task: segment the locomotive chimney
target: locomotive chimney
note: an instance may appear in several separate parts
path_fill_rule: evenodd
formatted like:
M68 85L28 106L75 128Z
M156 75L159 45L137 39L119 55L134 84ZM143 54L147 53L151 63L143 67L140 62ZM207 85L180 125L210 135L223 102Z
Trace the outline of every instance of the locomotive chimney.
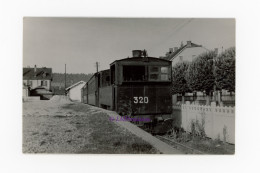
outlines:
M141 57L142 55L142 50L134 50L132 51L133 57Z

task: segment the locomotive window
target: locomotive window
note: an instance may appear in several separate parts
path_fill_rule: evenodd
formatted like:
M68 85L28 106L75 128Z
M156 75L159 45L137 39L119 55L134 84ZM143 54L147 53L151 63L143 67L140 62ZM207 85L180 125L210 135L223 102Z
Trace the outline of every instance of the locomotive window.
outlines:
M154 66L150 66L149 69L149 80L152 81L168 81L170 80L169 67L162 67Z
M161 80L164 81L165 81L169 80L168 75L169 74L161 74Z
M145 81L145 66L123 66L123 79L125 82L140 81Z
M150 69L150 72L159 72L159 67L152 66Z
M158 80L158 76L160 75L157 74L150 74L150 79L153 80Z
M169 75L169 68L167 67L161 67L161 79L162 81L166 81L170 80Z
M165 73L168 74L168 67L161 67L161 73Z

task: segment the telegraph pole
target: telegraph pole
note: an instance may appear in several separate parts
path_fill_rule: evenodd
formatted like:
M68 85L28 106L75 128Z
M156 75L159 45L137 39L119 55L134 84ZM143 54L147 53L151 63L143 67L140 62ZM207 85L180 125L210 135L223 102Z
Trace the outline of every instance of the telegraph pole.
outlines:
M99 62L96 62L96 67L98 73L98 70Z
M64 92L66 96L66 63L65 65L65 80L64 87L65 85Z

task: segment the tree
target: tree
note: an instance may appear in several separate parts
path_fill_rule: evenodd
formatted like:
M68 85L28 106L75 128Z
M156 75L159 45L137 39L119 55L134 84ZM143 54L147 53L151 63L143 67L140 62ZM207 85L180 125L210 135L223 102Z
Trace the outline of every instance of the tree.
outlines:
M182 94L182 103L184 103L184 97L186 92L190 92L191 91L187 83L186 76L185 78L189 65L189 63L187 62L180 62L182 63L178 63L173 67L172 72L172 79L173 77L172 84L172 93L175 94Z
M230 92L235 92L235 47L232 47L226 50L218 56L215 65L215 75L216 85L219 90L225 89L229 91Z
M213 90L214 88L215 80L213 70L213 66L214 62L213 62L215 54L215 52L211 51L210 51L199 55L194 61L192 61L188 69L187 73L186 78L189 88L193 91L197 91L206 92L207 98L206 104L209 105L210 103L210 94Z

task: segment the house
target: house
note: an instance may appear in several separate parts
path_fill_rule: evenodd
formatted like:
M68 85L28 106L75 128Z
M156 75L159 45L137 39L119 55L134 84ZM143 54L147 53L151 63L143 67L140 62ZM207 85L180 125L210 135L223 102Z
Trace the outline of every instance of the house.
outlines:
M67 94L72 101L77 101L81 102L82 96L81 97L82 92L81 94L81 89L85 86L86 82L82 81L80 81L76 83L65 89Z
M40 68L38 68L37 69L36 64L34 68L23 68L23 86L26 86L30 88L30 89L34 89L38 87L42 87L48 90L52 89L51 88L52 74L52 68L48 68L44 67Z
M192 41L187 41L187 44L185 45L181 45L178 49L178 47L171 48L170 47L169 52L166 53L165 57L161 57L161 58L172 61L172 66L173 66L179 62L187 61L190 62L194 59L199 55L202 53L210 51L201 45L196 44L191 42Z
M52 72L52 68L45 68L47 67L38 68L35 64L34 68L23 68L23 97L34 96L40 96L41 99L49 99L54 94L49 90L51 90Z
M180 47L170 48L169 50L164 57L159 57L161 58L172 61L173 68L176 63L187 61L185 62L190 62L200 55L201 54L209 51L209 50L202 46L191 42L192 41L187 41L186 45L181 45ZM219 92L215 93L217 95L219 101L221 97L221 98L224 105L233 106L235 101L234 96L227 91L226 90L222 90L222 97ZM196 102L200 104L205 104L206 100L206 96L205 93L201 92L196 92L196 96L194 97L194 93L186 93L185 96L185 101L194 101L194 98L196 98ZM176 94L172 96L173 105L174 104L181 100L181 94ZM215 48L214 51L217 56L218 54L218 48ZM213 95L211 99L212 101L213 99ZM220 101L217 103L220 104Z
M169 50L164 57L159 57L161 58L172 61L172 67L174 67L177 63L182 62L190 62L192 61L201 54L209 51L209 50L202 46L191 42L192 41L187 41L187 43L185 45L181 44L182 45L178 48L179 47L170 48ZM173 102L173 104L175 104L182 99L180 94L176 94L172 96ZM190 100L191 97L193 100L193 93L186 93L185 96L185 101ZM201 92L196 92L197 96L203 96L203 93ZM217 54L217 49L215 49L215 50ZM204 101L204 96L203 98L203 103Z

